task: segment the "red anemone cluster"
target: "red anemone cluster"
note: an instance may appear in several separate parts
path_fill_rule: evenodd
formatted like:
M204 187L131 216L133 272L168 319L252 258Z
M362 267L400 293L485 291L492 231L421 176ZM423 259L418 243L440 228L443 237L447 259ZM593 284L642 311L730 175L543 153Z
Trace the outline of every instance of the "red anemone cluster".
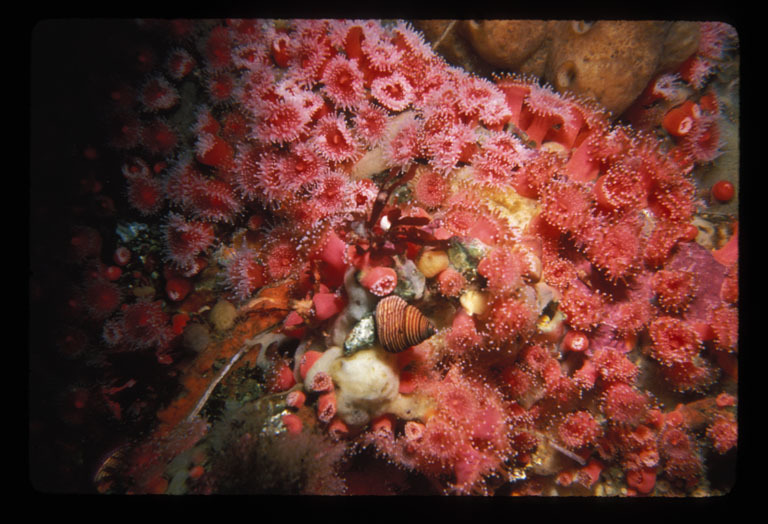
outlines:
M142 219L157 217L162 223L154 241L166 267L114 273L116 282L129 282L139 293L127 297L113 281L95 280L82 292L92 318L103 322L102 339L117 350L157 349L159 359L178 335L192 337L189 316L199 316L223 292L240 314L274 299L282 333L301 340L297 346L265 349L257 361L270 394L285 394L289 412L280 418L289 435L298 437L316 430L357 450L365 448L453 493L490 493L493 479L507 476L512 468L534 468L534 454L548 446L585 466L556 476L561 487L575 482L589 490L613 461L625 469L628 488L650 494L658 474L693 482L703 473L694 434L676 420L666 421L647 387L647 375L663 377L677 391L707 394L715 381L724 356L738 351L737 270L719 266L718 306L688 318L700 296L698 274L666 265L699 231L690 223L698 204L692 166L718 156L717 101L706 98L672 110L662 124L665 140L615 122L592 101L557 92L533 78L511 75L487 80L447 65L409 24L353 20L227 21L203 24L169 52L161 70L150 74L135 94L119 93L121 124L111 142L131 156L123 168L129 203ZM313 374L312 384L302 384L326 346L342 345L362 309L391 294L400 294L436 323L436 335L388 360L399 378L397 407L360 426L342 418L344 394L327 369ZM723 415L705 430L715 450L722 453L735 446L735 421ZM101 241L85 228L72 237L72 250L81 260L97 256ZM692 64L689 74L657 79L651 91L664 100L684 82L698 85ZM711 59L726 37L709 25L697 57ZM140 297L147 283L162 273L168 301ZM418 268L426 251L444 264L430 274ZM187 85L198 82L200 100L185 100Z

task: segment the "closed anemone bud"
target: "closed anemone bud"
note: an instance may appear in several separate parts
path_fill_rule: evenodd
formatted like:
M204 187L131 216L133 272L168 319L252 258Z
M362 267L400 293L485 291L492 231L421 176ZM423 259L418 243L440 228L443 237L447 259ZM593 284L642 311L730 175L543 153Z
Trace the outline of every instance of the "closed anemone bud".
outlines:
M404 428L405 438L409 441L414 442L418 441L422 439L425 431L425 427L423 424L413 421L407 421Z
M318 398L317 405L317 417L321 422L328 423L333 419L337 411L337 405L336 396L334 391L321 394Z
M693 127L695 120L700 117L700 109L696 104L689 100L680 106L674 108L667 112L667 113L662 121L662 125L666 131L672 135L677 137L685 135L689 133Z
M393 420L391 415L385 414L373 420L371 424L372 431L376 436L385 438L393 436Z
M361 284L373 294L379 296L386 296L393 292L397 284L397 275L394 269L387 267L375 267L365 269L361 272L359 280Z
M303 424L301 420L297 415L293 414L284 414L281 419L289 434L299 434L302 430Z
M301 408L304 404L306 400L306 396L303 392L298 390L294 390L289 393L286 397L286 404L290 407L297 408Z
M123 246L119 246L115 251L113 255L114 262L120 266L124 266L130 261L131 257L131 251L127 248Z
M578 331L572 330L565 335L562 346L566 351L583 352L589 347L589 338L583 333Z
M312 380L312 384L310 385L310 389L315 392L327 392L333 390L334 386L331 377L327 373L320 371L315 374Z
M344 437L349 434L349 429L346 423L338 417L334 417L328 427L328 431L331 436L335 439L339 439Z

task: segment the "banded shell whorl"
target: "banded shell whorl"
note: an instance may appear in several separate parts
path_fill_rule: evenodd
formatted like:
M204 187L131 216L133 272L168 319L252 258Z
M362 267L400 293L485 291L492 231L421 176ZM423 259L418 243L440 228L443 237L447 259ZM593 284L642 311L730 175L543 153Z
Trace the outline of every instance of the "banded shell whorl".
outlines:
M427 339L435 333L435 328L431 321L421 313L419 309L410 305L399 296L393 295L379 301L376 308L375 314L377 337L385 350L392 353L398 353Z

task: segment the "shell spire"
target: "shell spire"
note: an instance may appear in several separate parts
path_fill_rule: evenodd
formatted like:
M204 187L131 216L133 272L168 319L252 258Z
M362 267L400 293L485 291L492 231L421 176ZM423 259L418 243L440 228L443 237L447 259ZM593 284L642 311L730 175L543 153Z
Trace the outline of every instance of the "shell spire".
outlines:
M385 350L392 353L398 353L427 339L435 333L435 328L431 321L417 308L409 304L399 296L394 295L381 299L377 305L375 315L377 336Z

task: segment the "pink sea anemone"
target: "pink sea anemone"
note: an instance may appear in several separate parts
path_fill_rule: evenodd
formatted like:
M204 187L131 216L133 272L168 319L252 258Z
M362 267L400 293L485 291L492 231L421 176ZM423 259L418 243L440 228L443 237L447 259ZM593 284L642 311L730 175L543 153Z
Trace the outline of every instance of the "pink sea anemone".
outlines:
M365 100L365 95L363 85L363 72L359 69L357 60L351 60L341 55L336 55L325 64L321 80L324 85L322 89L325 95L334 103L337 108L347 110L357 109Z
M712 443L713 448L719 453L722 454L737 446L738 438L738 425L735 419L724 416L720 416L706 429L706 434Z
M85 305L89 316L95 319L105 319L115 311L120 305L122 301L122 293L120 287L113 283L99 278L90 281L83 290L83 301Z
M666 366L670 366L676 363L690 362L700 352L701 341L697 333L683 320L674 317L662 316L654 320L649 327L649 333L652 340L651 353L654 359Z
M714 334L714 341L717 348L727 351L733 352L737 350L738 344L738 326L739 324L737 308L724 305L713 309L710 315L710 324Z
M453 169L460 162L467 161L476 146L476 136L473 128L467 125L457 123L440 128L432 132L427 131L430 121L424 121L425 137L424 148L430 166L440 172L447 172Z
M597 438L602 432L599 424L589 412L583 410L568 414L558 426L557 432L560 440L567 448L576 449L584 447L594 443Z
M575 329L585 331L589 331L599 323L603 314L603 299L597 294L588 290L583 286L572 286L564 291L560 305L561 309L566 316L568 324Z
M176 131L171 127L167 121L161 118L156 118L144 126L141 133L141 143L146 147L149 152L155 155L165 157L170 155L175 148L179 140Z
M422 128L423 121L412 114L408 114L405 120L391 139L385 146L385 154L388 160L394 165L398 165L405 166L409 165L418 158L422 156L422 139L423 135Z
M654 273L651 282L651 287L657 298L658 303L661 308L668 312L675 312L684 311L690 302L694 297L697 286L696 281L696 275L690 271L667 270L661 270Z
M543 208L541 214L542 218L548 223L563 232L577 233L590 215L591 203L588 192L580 186L574 184L554 181L543 190L542 199Z
M288 143L296 140L304 133L308 132L312 114L303 104L303 100L298 97L288 97L285 99L273 102L267 101L261 101L258 111L254 116L257 122L253 129L252 138L261 142L276 143Z
M520 253L505 247L497 247L489 252L479 263L477 267L478 273L486 278L487 282L487 288L495 295L506 295L512 293L524 283L522 277L526 269L526 264Z
M238 251L235 254L229 261L226 268L227 284L233 291L238 299L243 300L248 298L258 289L266 283L265 272L263 265L256 259L256 253L252 250L246 248Z
M355 135L364 143L369 146L375 146L380 144L384 138L388 119L388 113L384 110L371 104L366 104L360 107L353 118L354 122L353 131Z
M342 115L327 115L319 120L316 124L311 136L311 142L321 156L329 161L336 162L342 162L355 159L361 154L360 148L345 120Z
M150 78L146 81L139 94L139 100L145 110L155 112L170 109L178 103L180 97L176 88L163 76L158 74Z
M139 211L142 215L147 216L155 214L163 207L165 200L165 188L162 179L149 176L134 176L128 179L128 200L132 207Z
M606 389L601 399L602 403L601 406L604 413L612 423L622 425L636 425L642 421L649 407L647 397L630 385L623 382L617 382Z
M168 260L177 267L185 269L194 265L196 257L199 253L206 250L212 243L214 239L214 230L211 224L198 221L188 221L181 215L174 213L169 213L164 229L164 234L166 251L165 255Z
M414 197L418 203L429 209L438 207L445 201L449 194L449 188L448 183L445 177L431 170L426 170L419 175L414 186Z
M128 344L135 349L145 349L152 348L161 349L165 347L174 336L169 321L169 316L163 310L163 302L140 300L128 306L121 314L121 325L123 333L123 337Z
M531 155L519 139L505 132L495 132L482 144L481 148L474 156L471 161L476 173L477 180L483 184L496 188L509 186L513 176L513 171L518 169L525 164Z
M399 112L404 110L410 105L413 100L413 89L409 81L401 73L393 72L391 74L377 78L371 83L371 94L377 100L379 104L392 111Z
M237 196L233 187L228 181L216 179L204 179L204 182L195 187L190 196L189 207L195 218L209 221L230 223L242 211L242 203Z

